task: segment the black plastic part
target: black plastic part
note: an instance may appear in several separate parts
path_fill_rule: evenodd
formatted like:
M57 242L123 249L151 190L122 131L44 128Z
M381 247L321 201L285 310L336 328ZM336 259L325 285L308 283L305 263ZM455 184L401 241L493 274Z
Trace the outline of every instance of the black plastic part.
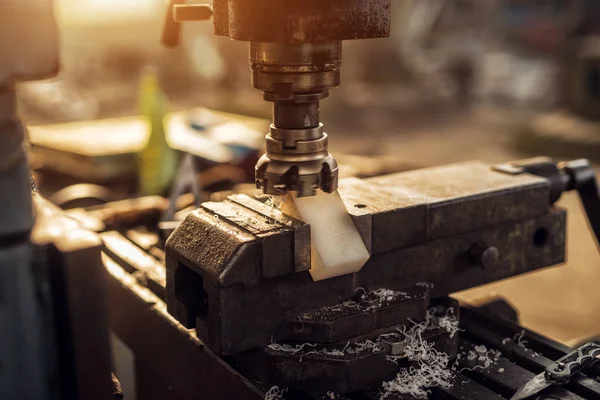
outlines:
M546 178L550 183L550 204L554 204L561 196L563 192L575 190L578 192L581 202L585 210L589 224L595 236L598 245L600 246L600 193L595 171L591 166L589 161L585 159L579 159L560 163L556 163L547 158L534 158L532 159L518 161L507 164L498 165L493 168L497 171L512 174L528 173Z
M575 160L563 164L562 170L570 177L566 190L577 190L581 201L584 207L590 225L595 235L598 244L600 244L600 194L595 173L588 160Z
M495 170L506 173L515 174L527 173L548 179L550 184L550 196L549 201L551 205L558 201L564 191L567 184L566 180L569 179L561 171L556 163L549 158L543 157L529 159L517 161L501 165L495 167Z

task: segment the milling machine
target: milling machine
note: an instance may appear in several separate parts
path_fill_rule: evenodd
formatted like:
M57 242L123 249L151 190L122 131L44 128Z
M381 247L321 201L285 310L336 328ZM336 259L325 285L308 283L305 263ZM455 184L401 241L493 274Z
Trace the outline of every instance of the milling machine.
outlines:
M328 150L328 140L319 116L320 102L328 96L330 89L339 86L343 40L378 38L388 36L390 27L390 0L330 0L284 1L260 0L242 1L216 0L212 6L188 4L180 0L172 0L162 43L170 46L177 45L181 22L202 20L214 17L215 34L250 43L250 65L252 72L252 85L263 92L263 99L273 103L273 122L266 140L266 153L256 165L256 184L268 194L281 195L294 190L301 196L311 196L318 189L330 193L337 189L338 165Z
M509 306L505 314L511 321L489 315L489 309L461 309L448 294L563 262L565 257L565 211L555 205L564 190L579 190L590 220L598 235L598 189L592 168L583 160L560 164L542 158L494 166L473 162L365 179L346 179L338 184L336 163L327 150L327 137L319 120L319 103L339 81L342 40L384 37L389 33L390 0L311 0L302 2L281 0L215 0L213 6L172 3L163 42L176 45L180 22L214 18L215 34L249 42L253 86L264 92L264 99L273 102L273 123L267 136L267 151L256 166L256 185L271 196L297 191L299 197L315 195L317 191L339 192L371 258L359 272L315 282L311 277L311 231L308 225L248 196L235 195L222 202L209 202L187 215L166 242L166 273L133 290L137 303L116 286L113 310L127 303L139 310L140 304L156 304L153 296L166 297L166 308L197 348L183 357L185 345L178 340L179 360L162 352L160 358L178 363L155 368L143 366L145 376L177 377L181 397L200 389L210 398L234 395L238 398L281 395L275 388L290 388L290 398L404 398L416 384L435 398L496 399L510 397L523 383L569 350L519 327ZM400 376L421 376L424 360L409 355L407 333L416 326L424 327L418 336L428 343L425 347L454 361L453 381L399 382ZM133 288L120 271L145 270L145 263L123 250L125 243L136 239L104 231L106 260L119 284ZM545 390L555 398L600 398L600 383L583 375L573 380L568 388L551 387ZM154 342L146 338L141 346L125 318L126 309L113 328L137 352ZM470 357L484 345L499 352L494 360L478 364L482 357ZM532 342L529 349L513 336L520 332ZM430 322L450 317L454 319L434 326ZM157 394L158 384L144 380ZM164 309L155 319L167 318ZM153 324L150 316L142 325ZM457 335L458 323L464 332Z
M311 265L311 227L256 199L237 194L221 202L207 202L187 216L163 246L158 236L117 221L131 219L131 207L117 214L115 203L86 214L91 220L107 214L111 224L97 224L98 237L39 201L37 240L44 244L41 252L31 248L29 234L32 219L26 165L20 151L17 170L0 170L3 192L21 186L22 204L15 203L26 226L6 224L15 230L2 242L0 272L26 274L48 265L49 280L55 302L59 363L60 398L108 398L108 366L102 310L103 274L98 253L110 274L108 285L109 324L119 346L134 352L114 361L118 372L135 372L134 390L126 391L126 398L153 399L257 399L261 398L336 399L410 398L408 393L453 399L500 399L510 397L525 383L571 349L519 327L515 311L502 302L479 308L460 308L447 294L560 263L565 259L565 211L555 204L564 191L578 190L596 234L600 237L600 201L594 172L584 160L559 164L544 158L493 166L474 162L370 178L337 181L337 168L327 149L327 140L319 121L319 102L339 81L341 40L386 36L389 29L389 0L215 0L213 7L178 4L171 10L164 42L175 43L180 21L199 20L213 16L217 34L250 42L253 82L274 105L274 122L267 139L267 153L257 167L257 183L268 195L296 191L301 196L338 190L371 258L359 272L314 282L308 271ZM562 387L547 387L540 395L555 399L600 399L599 371L587 368ZM18 391L44 388L44 370L27 380L21 370L7 380L4 368L0 369L0 392L4 397L49 398ZM432 365L414 352L415 338L424 353L446 363ZM30 311L23 302L13 302L10 317L19 322L19 310ZM9 298L25 291L10 290L14 275L0 282ZM439 373L424 381L411 380L434 368ZM14 126L20 127L10 107L3 107ZM13 217L11 208L3 208L1 218ZM14 105L14 91L1 98ZM14 349L31 350L18 339ZM0 324L2 334L14 325Z

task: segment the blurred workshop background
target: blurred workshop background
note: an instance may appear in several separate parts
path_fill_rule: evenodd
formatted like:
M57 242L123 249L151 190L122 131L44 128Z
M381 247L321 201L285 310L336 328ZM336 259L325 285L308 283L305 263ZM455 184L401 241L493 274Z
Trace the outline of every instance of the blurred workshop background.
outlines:
M497 162L548 154L556 159L587 158L600 161L600 1L590 0L393 0L392 36L388 38L344 43L343 83L325 102L321 114L343 176L364 176L473 159ZM212 23L190 23L184 26L182 44L171 50L160 45L165 9L163 0L56 0L62 43L62 69L57 79L20 85L21 111L30 129L32 160L40 190L64 208L80 207L140 194L164 194L178 172L182 154L192 154L203 163L197 171L205 198L216 198L233 190L252 191L253 167L269 125L270 106L250 84L247 44L212 35ZM504 296L520 310L523 325L569 345L600 334L600 255L576 196L566 194L559 204L569 209L568 268L552 268L456 295L464 301L477 302L496 293Z

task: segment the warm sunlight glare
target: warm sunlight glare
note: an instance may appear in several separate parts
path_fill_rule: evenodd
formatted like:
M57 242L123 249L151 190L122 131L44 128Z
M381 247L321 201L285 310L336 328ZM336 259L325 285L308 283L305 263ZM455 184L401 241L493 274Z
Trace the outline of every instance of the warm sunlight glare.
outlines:
M79 3L81 7L89 8L91 11L96 10L121 11L128 10L126 11L143 10L149 7L151 8L155 8L158 2L151 0L78 0L77 3Z
M58 0L57 3L61 13L69 19L73 18L78 19L97 19L95 20L130 18L143 18L155 14L165 6L165 2L161 0Z

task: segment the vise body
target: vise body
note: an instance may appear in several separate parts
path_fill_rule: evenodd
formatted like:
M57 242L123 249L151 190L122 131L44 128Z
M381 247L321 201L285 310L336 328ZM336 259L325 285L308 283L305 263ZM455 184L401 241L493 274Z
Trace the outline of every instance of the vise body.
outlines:
M424 169L361 180L353 178L340 181L339 191L371 255L366 265L357 273L315 282L310 277L310 226L285 215L275 208L244 195L234 195L222 202L208 202L188 215L166 242L166 289L168 311L187 328L195 328L198 336L211 350L224 355L231 355L265 346L275 341L290 340L334 343L404 323L409 318L416 320L424 318L430 299L563 262L565 257L565 211L553 205L550 180L526 173L509 174L480 162L472 162L440 167ZM318 312L357 298L357 291L368 293L381 288L402 293L403 297L370 312L350 315Z

